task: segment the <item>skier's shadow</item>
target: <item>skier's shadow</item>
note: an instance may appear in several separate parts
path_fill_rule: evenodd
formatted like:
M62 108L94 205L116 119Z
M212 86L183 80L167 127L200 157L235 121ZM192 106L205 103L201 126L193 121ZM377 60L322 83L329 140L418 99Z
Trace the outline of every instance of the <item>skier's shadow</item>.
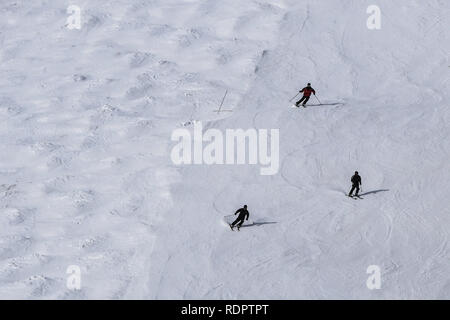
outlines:
M262 225L271 224L275 224L278 222L254 222L253 224L247 225L242 225L241 228L250 227L257 227Z
M364 194L360 194L360 196L368 195L371 194L375 194L381 192L386 192L390 190L388 189L378 189L380 190L375 190L363 193Z
M311 104L307 105L309 104L305 105L308 107L309 106L329 106L344 105L344 103L324 103L320 104Z

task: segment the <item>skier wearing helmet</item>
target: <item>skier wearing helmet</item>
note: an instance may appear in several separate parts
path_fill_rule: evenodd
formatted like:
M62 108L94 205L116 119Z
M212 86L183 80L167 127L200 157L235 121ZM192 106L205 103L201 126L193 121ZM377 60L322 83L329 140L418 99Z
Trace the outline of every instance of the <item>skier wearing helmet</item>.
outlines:
M244 221L249 219L249 213L247 209L247 205L244 205L244 207L239 209L235 212L235 215L239 213L239 215L237 219L230 225L230 227L233 231L234 226L237 224L238 232Z
M351 197L352 197L352 192L356 190L355 196L358 197L358 194L360 189L360 185L362 185L361 176L360 177L358 171L355 171L355 174L352 176L351 181L352 183L352 187L350 191L348 196Z
M314 89L312 88L310 83L308 83L306 87L299 91L301 93L303 93L303 97L298 101L297 101L295 105L298 107L303 102L302 106L305 107L305 104L309 101L311 94L311 93L315 95L316 93Z

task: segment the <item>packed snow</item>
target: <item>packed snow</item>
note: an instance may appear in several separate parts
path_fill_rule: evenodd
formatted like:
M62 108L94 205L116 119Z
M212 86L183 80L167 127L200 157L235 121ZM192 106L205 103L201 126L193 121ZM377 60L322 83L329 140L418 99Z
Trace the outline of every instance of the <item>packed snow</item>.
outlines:
M189 0L45 1L3 0L0 5L0 299L442 299L450 299L450 203L448 199L450 180L450 2L446 0L325 0ZM192 131L199 122L205 129L279 129L280 167L275 175L261 175L259 165L175 165L171 159L172 133L179 128ZM233 213L247 203L253 224L232 232L222 218ZM289 99L310 81L322 105L313 96L306 109L292 108ZM362 199L349 199L350 177L356 169L362 175ZM367 8L373 4L381 9L381 29L367 28ZM381 287L371 291L367 285L367 267L375 265L381 270ZM81 7L81 28L68 28L68 5ZM80 288L68 286L70 266L80 267Z

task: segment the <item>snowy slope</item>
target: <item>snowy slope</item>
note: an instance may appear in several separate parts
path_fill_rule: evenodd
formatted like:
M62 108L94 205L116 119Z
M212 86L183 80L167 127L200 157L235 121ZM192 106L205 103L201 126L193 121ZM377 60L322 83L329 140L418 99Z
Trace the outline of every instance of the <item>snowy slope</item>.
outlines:
M376 1L382 11L382 30L366 29L367 9L374 1L215 1L211 0L99 1L79 1L83 22L81 30L67 30L65 1L40 1L4 1L0 6L0 267L0 298L140 298L153 299L252 298L317 299L450 298L449 207L448 203L450 94L448 1ZM280 169L277 175L261 177L258 166L175 166L170 160L171 134L175 128L191 128L194 120L215 129L243 128L280 129ZM344 102L340 105L313 106L300 110L289 108L289 100L304 83L311 82L322 102ZM233 233L219 221L245 203L257 225ZM358 169L363 179L363 200L347 199L350 175ZM82 272L82 290L72 291L66 287L68 265L79 265ZM371 291L366 286L368 265L380 265L382 272L382 289ZM224 106L234 113L214 113L227 89L228 93Z

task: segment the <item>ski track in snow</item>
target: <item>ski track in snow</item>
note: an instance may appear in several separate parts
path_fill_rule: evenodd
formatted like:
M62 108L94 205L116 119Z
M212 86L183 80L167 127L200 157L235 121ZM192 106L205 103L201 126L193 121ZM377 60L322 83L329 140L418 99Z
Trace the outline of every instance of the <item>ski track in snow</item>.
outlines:
M366 1L198 1L118 1L107 3L81 1L84 25L80 31L65 28L66 5L41 0L31 4L19 1L0 4L0 133L0 298L48 299L127 298L168 299L361 299L450 298L448 177L450 102L448 58L450 22L441 15L450 10L448 1L378 1L383 13L382 31L366 30ZM260 176L258 166L173 166L170 159L172 129L191 126L194 121L202 121L204 128L280 128L280 171L275 176ZM312 82L322 103L345 103L292 109L288 100L305 82ZM233 233L219 221L225 216L247 203L255 225ZM363 178L363 201L345 197L352 171L359 170ZM369 291L366 286L366 268L374 263L382 268L382 290ZM78 264L82 272L82 290L73 291L66 289L66 268ZM214 113L228 89L223 109L233 109L233 113Z

